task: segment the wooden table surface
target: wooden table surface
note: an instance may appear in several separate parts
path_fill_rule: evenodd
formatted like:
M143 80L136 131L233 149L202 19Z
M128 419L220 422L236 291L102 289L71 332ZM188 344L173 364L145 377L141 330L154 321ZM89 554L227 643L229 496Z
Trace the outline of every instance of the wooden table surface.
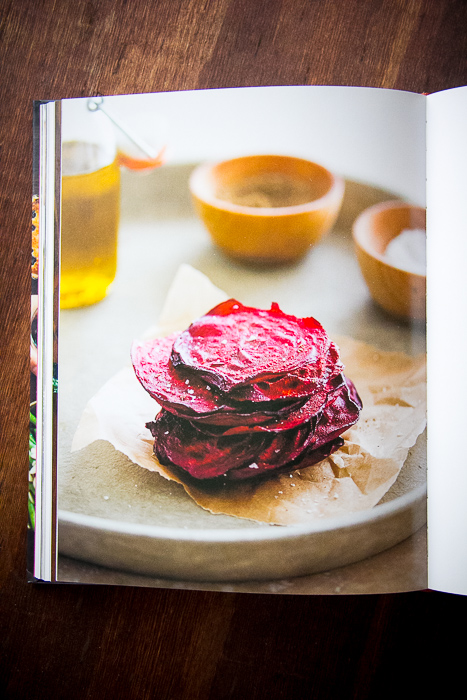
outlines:
M114 0L36 1L1 2L1 234L0 281L1 453L0 678L8 698L281 698L374 698L398 689L408 671L415 690L422 657L424 673L429 656L452 638L449 634L467 607L461 597L429 592L366 596L286 596L102 586L27 584L25 570L27 505L28 361L32 99L238 86L321 84L374 86L429 93L467 83L467 3L462 0Z

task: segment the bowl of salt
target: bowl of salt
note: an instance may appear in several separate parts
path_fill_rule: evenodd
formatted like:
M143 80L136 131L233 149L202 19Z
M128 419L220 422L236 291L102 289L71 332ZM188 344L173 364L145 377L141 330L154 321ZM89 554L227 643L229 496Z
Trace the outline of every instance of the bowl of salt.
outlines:
M426 212L424 208L399 201L390 201L380 203L363 211L355 221L353 227L353 237L360 268L373 300L386 311L395 317L423 321L426 317Z

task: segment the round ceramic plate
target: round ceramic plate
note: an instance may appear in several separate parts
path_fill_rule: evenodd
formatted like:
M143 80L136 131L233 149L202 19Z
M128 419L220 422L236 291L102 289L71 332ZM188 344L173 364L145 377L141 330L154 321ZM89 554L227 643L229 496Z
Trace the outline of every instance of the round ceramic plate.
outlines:
M392 196L367 185L347 182L343 209L333 232L298 265L286 268L255 270L227 260L214 248L190 206L187 184L190 167L165 168L138 182L137 192L129 181L123 190L118 274L112 294L99 305L60 313L58 484L58 549L62 555L120 570L187 581L224 581L261 580L297 576L339 567L376 554L406 539L426 521L425 459L426 436L420 436L398 478L381 503L372 509L313 521L300 526L273 526L204 511L186 494L182 486L134 464L107 443L100 440L73 454L69 446L86 403L127 361L132 340L157 321L168 288L180 264L187 263L206 274L219 287L248 305L267 308L273 300L297 316L315 315L330 333L350 336L384 349L416 353L424 350L425 329L403 326L377 309L371 301L355 259L350 231L353 218L364 208ZM152 202L157 194L156 204L135 209L135 201Z

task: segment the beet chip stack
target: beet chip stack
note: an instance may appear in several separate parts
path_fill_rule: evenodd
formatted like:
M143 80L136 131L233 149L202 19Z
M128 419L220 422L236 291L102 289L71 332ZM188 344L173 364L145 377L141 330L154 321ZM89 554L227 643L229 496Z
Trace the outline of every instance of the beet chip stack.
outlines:
M343 445L340 435L358 420L362 404L354 386L344 375L337 348L314 318L298 318L283 313L275 303L268 311L247 307L232 299L218 305L180 334L133 344L131 354L136 376L144 388L162 407L155 420L147 424L154 438L154 453L162 465L179 467L196 479L228 478L237 479L257 477L273 470L290 470L315 464Z

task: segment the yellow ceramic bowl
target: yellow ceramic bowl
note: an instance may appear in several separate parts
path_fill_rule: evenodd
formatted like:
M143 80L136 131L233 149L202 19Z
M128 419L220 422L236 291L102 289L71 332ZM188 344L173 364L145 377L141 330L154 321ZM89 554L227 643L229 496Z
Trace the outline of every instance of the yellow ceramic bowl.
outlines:
M405 229L426 229L426 212L423 208L398 201L390 201L378 204L367 209L355 220L353 227L353 235L358 261L364 278L374 301L391 314L399 318L421 320L426 318L426 276L403 270L385 261L385 252L389 242Z
M232 257L245 261L263 264L274 264L291 262L300 258L332 227L341 206L344 190L344 181L316 163L298 158L276 155L257 155L242 157L214 164L201 165L193 171L190 180L190 188L197 211L216 244Z

